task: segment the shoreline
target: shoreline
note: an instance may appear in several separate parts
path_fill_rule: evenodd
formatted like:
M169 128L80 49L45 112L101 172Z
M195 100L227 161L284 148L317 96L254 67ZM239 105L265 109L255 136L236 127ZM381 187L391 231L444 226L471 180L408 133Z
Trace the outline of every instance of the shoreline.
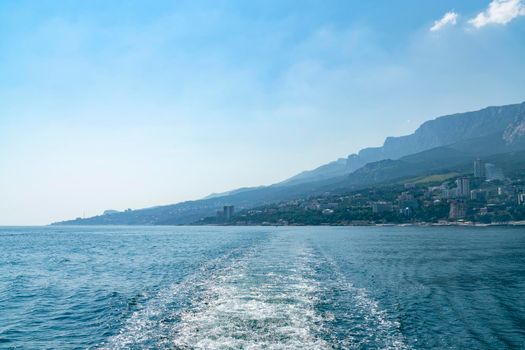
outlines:
M379 224L373 223L343 224L321 224L317 225L289 224L270 223L258 224L203 224L175 225L178 226L219 226L236 227L234 226L243 227L288 227L317 227L321 226L342 227L452 227L450 226L459 227L518 227L525 226L525 221L510 221L512 222L494 223L457 222L450 222L432 223L428 222L406 223L402 223L398 224L392 223ZM161 225L150 225L153 226L163 226Z

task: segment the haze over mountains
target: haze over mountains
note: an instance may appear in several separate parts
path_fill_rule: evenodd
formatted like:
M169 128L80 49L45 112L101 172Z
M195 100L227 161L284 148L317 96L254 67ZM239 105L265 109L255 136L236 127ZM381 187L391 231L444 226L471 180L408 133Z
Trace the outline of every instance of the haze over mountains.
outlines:
M285 181L284 183L301 182L324 179L350 173L369 163L386 159L398 159L404 156L433 148L452 144L462 141L495 134L496 139L500 136L510 143L519 140L525 132L525 123L523 117L525 112L525 101L524 103L497 107L490 107L477 111L450 115L437 118L423 123L413 134L399 137L388 137L381 147L366 148L355 154L349 155L346 159L342 159L323 165L316 169L303 172Z
M406 178L456 171L461 173L470 171L473 159L483 158L496 164L508 172L525 170L525 102L518 104L486 108L481 110L444 116L423 123L413 134L399 137L388 137L381 147L366 148L357 153L299 174L282 182L270 186L239 189L221 194L213 194L203 199L170 205L116 213L62 222L55 224L136 224L151 225L174 224L188 224L206 216L214 215L215 211L224 205L234 205L239 208L248 208L268 203L328 192L338 192L400 180Z

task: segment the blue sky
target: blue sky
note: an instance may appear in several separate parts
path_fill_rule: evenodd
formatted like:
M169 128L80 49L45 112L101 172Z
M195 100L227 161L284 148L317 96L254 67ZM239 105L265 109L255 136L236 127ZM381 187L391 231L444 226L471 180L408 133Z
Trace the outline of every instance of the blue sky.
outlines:
M55 220L94 215L106 209L138 208L199 198L207 194L241 187L273 183L366 147L380 145L386 136L408 134L424 121L439 115L525 101L525 2L519 0L445 1L362 1L7 1L0 1L0 224L45 224Z

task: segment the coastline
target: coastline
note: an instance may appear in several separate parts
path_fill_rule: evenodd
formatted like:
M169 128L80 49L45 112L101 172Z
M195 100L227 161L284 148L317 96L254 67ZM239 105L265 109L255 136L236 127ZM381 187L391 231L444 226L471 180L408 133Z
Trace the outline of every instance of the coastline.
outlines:
M313 225L270 223L246 224L248 223L238 224L230 224L226 223L220 224L202 224L178 225L179 226L221 226L234 227L236 226L241 227L245 226L248 227L265 227L269 226L280 227L294 227L292 226L303 227L332 226L337 227L399 227L471 227L518 227L525 226L525 221L513 221L498 223L487 223L465 222L450 222L445 222L435 223L427 222L405 223L396 224L394 223L360 223L338 224L325 224ZM157 224L152 226L158 226Z

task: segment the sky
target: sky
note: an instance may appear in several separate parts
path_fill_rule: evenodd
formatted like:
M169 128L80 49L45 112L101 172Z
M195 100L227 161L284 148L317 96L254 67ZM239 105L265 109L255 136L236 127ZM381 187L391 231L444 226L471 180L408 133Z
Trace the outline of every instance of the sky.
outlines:
M423 121L442 115L525 101L525 0L417 0L271 1L206 1L6 0L0 2L0 225L38 225L81 216L94 216L107 209L139 208L174 203L241 187L271 184L370 146L381 145L385 137L411 134Z

